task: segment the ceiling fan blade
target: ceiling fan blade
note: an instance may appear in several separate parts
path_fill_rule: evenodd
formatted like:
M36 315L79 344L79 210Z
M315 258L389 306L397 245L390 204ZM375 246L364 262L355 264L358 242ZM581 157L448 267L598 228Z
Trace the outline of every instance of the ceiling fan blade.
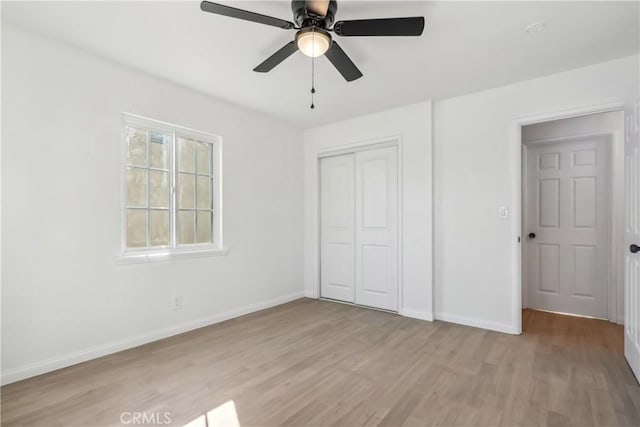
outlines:
M333 41L331 48L324 54L345 79L348 82L355 80L363 76L360 71L347 55L338 44L337 42Z
M420 36L423 32L425 24L424 17L407 17L405 18L369 19L359 20L339 21L334 24L333 31L340 36Z
M200 6L202 11L239 19L258 23L281 28L284 29L291 29L295 27L293 23L288 21L248 11L207 1L202 1Z
M305 6L306 10L318 16L324 17L327 13L329 6L330 0L305 0Z
M290 56L298 50L298 48L294 41L291 41L276 52L264 61L259 65L252 70L258 72L265 73L271 70Z

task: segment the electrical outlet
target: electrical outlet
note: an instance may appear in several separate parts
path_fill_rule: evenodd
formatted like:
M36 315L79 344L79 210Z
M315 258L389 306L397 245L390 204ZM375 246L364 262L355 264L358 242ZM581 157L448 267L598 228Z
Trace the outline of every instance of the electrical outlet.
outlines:
M181 310L182 308L182 297L180 296L175 296L173 302L173 307L174 311Z

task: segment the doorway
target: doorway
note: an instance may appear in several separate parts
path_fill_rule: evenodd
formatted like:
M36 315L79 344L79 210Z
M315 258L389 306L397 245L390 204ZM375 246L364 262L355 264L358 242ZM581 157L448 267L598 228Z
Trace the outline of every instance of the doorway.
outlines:
M620 136L624 128L624 115L620 110L531 124L522 127L522 307L565 314L604 319L621 324L623 300L621 262L616 250L622 232L622 180L621 176L624 148L619 149Z
M329 299L397 312L399 296L399 219L398 160L397 145L361 149L319 158L320 184L320 297Z

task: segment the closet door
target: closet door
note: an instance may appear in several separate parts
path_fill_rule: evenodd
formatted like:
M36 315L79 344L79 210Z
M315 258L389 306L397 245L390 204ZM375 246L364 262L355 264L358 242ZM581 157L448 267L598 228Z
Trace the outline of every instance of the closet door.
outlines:
M398 182L397 147L384 147L355 153L355 189L356 198L355 209L356 213L355 228L355 264L356 268L355 281L357 304L394 311L398 311Z
M320 218L320 261L321 267L320 278L321 286L320 297L355 303L355 220L354 153L324 158L320 159L320 203L321 207Z

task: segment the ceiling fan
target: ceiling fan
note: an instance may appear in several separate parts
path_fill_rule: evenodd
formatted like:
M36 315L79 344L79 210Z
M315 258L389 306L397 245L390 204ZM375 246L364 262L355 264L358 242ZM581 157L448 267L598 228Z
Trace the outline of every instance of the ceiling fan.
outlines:
M289 21L207 1L201 1L201 10L212 13L290 30L298 30L295 36L295 40L288 43L256 67L252 71L267 73L299 49L304 55L314 58L325 55L347 81L353 81L363 76L361 72L342 49L336 41L332 40L331 33L343 37L372 36L420 36L424 28L424 17L411 17L355 20L338 21L334 23L334 19L337 8L337 0L292 0L292 9L295 24Z

